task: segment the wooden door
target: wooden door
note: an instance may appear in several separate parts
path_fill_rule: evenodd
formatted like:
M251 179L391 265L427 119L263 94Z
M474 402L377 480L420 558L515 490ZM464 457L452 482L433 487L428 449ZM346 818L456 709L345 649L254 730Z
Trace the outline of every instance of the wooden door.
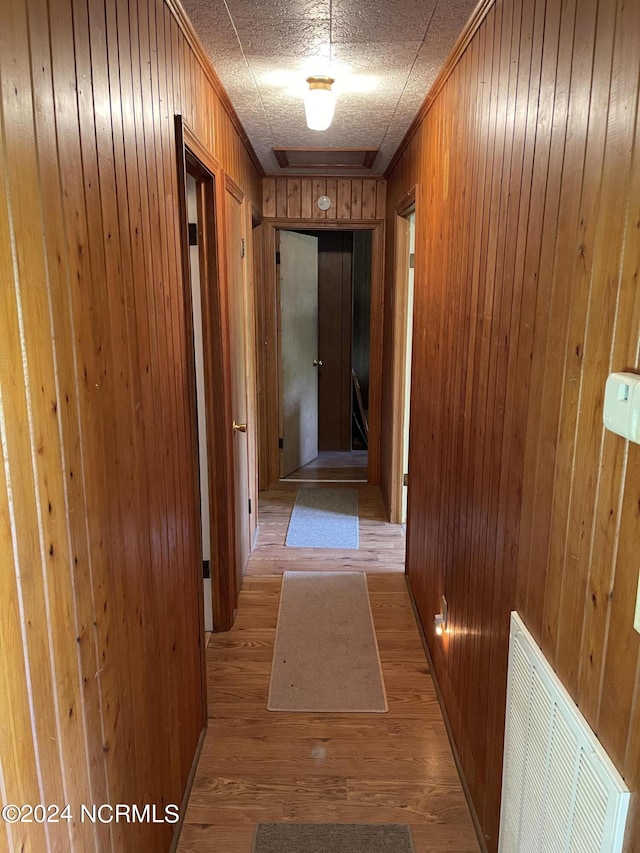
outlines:
M352 393L352 288L353 232L329 232L319 235L318 278L318 352L323 364L319 369L318 405L319 409L318 448L322 451L351 451Z
M318 456L318 241L316 237L293 232L280 231L280 339L282 443L280 477L286 477Z
M234 484L234 513L236 548L236 583L239 591L251 548L250 529L250 482L248 434L247 343L248 316L244 254L244 218L243 207L237 196L227 188L225 195L225 212L226 262L229 314L229 326L232 396Z

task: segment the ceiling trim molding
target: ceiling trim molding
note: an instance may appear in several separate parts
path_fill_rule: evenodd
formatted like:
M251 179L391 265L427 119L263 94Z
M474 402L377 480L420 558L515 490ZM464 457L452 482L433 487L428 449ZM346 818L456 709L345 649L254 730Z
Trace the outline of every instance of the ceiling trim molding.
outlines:
M179 0L163 0L167 7L175 19L212 87L219 99L223 108L229 117L258 172L260 177L264 177L265 173L246 132L218 75L199 38L188 16Z
M391 160L384 173L385 178L389 178L395 167L428 113L442 89L486 17L496 0L480 0L453 47L443 67L428 93Z
M385 224L386 219L365 219L349 220L333 218L324 220L320 219L302 219L281 217L264 217L262 222L267 223L275 228L281 228L289 230L301 230L356 231L376 230L374 229Z
M329 173L319 173L315 171L307 173L303 172L279 173L273 173L264 175L264 179L279 180L293 180L310 179L319 181L326 180L340 181L345 180L349 181L356 180L380 182L386 186L387 182L386 178L380 174L363 174L361 170L358 174L342 174L338 175ZM371 220L362 220L365 221L373 221Z
M357 174L370 173L376 158L379 152L379 148L367 147L339 147L329 148L323 147L283 146L271 148L281 168L312 170L337 170L341 174L350 170ZM352 163L328 162L332 156L344 155L362 155L362 163ZM290 163L289 154L316 154L318 158L317 162L302 163L298 162Z

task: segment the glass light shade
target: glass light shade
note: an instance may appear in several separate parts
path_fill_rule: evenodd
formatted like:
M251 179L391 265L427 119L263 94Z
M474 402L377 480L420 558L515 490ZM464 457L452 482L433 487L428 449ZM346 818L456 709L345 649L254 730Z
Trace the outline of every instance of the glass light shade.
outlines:
M311 77L306 80L309 85L309 90L306 94L304 100L307 125L309 129L320 131L326 130L330 125L334 116L335 104L335 94L330 90L334 80L328 77Z

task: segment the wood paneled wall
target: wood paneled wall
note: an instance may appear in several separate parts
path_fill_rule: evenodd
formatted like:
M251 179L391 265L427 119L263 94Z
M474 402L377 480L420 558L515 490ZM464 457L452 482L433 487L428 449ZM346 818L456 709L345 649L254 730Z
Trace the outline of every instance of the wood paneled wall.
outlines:
M189 26L160 0L6 0L0 31L0 304L0 428L3 463L0 467L0 793L3 803L71 805L72 822L0 824L0 850L165 851L175 828L169 824L80 822L80 804L155 803L161 816L166 803L180 804L204 721L201 642L200 534L193 461L188 365L180 252L174 116L177 112L258 205L261 198L260 175L215 89L215 75L201 64Z
M318 177L268 177L263 180L263 216L270 218L307 219L330 220L378 220L385 218L386 180L378 178L349 178L341 179ZM331 206L328 211L321 211L315 201L324 194L331 200Z
M635 794L640 787L639 635L633 630L640 534L640 448L602 429L604 383L609 371L639 370L640 287L640 131L638 108L640 60L640 4L611 0L496 0L388 175L388 272L392 265L395 205L415 183L421 190L417 227L414 349L409 476L408 570L461 763L489 850L497 849L509 614L516 607ZM450 632L439 640L431 628L443 593L449 602ZM625 849L640 850L640 824L632 818Z

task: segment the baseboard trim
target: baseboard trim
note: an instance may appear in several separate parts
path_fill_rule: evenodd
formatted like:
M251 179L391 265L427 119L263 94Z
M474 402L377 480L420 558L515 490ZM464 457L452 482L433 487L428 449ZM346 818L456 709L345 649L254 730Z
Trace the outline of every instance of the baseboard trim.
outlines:
M180 819L176 826L170 848L168 853L177 853L179 843L189 800L191 793L196 772L204 742L207 730L207 720L200 734L196 748L190 772L187 781L180 809Z
M482 853L489 853L480 822L470 793L454 737L438 680L436 676L431 655L421 622L416 604L409 581L409 577L405 573L405 581L425 654L429 667L439 705L442 713L454 760L469 809L476 834Z

